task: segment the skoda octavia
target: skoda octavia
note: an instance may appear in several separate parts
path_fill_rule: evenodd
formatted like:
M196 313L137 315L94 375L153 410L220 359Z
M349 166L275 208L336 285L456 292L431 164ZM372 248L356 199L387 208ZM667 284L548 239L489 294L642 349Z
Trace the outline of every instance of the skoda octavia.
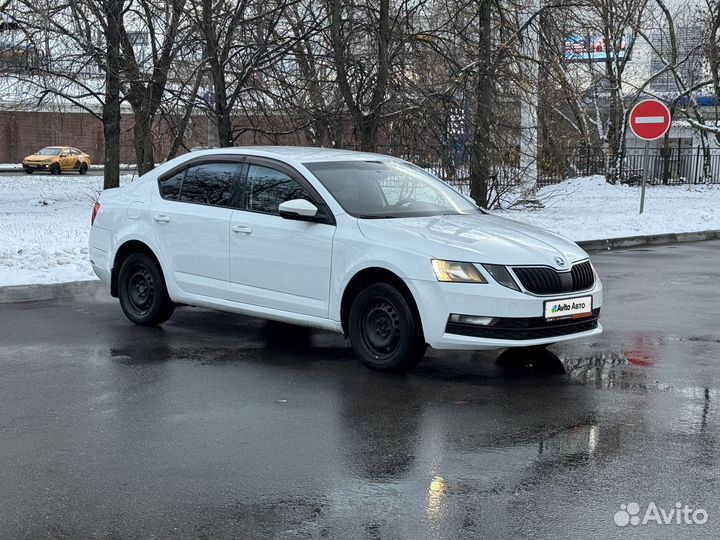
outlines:
M254 147L196 151L167 162L129 185L104 191L93 209L90 248L92 267L119 300L125 315L137 325L159 325L170 318L177 304L199 306L344 333L360 360L373 369L400 371L417 364L428 346L439 349L488 349L536 346L598 334L603 289L587 254L573 242L546 231L487 213L436 177L403 160L375 154L313 148Z

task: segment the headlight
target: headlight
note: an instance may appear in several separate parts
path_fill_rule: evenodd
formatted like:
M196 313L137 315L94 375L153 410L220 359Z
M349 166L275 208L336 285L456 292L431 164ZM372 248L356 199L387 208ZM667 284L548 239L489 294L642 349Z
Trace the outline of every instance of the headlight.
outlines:
M441 282L485 283L487 283L487 281L472 263L440 260L432 260L432 264L437 280Z

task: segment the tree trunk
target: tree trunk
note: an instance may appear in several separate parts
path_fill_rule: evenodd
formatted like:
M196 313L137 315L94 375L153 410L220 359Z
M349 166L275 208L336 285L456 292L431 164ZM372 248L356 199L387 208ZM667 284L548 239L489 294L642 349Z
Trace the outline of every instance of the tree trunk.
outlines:
M363 117L359 126L360 146L359 150L367 152L373 152L376 150L377 142L377 123L375 119L375 115L371 113L371 115Z
M218 134L219 147L230 147L234 146L233 135L232 121L230 113L227 107L220 109L216 108L216 115Z
M203 76L201 72L197 76L194 84L183 115L178 125L170 148L166 157L166 161L175 158L180 148L184 143L185 133L190 123L194 109L194 104L198 94L202 81Z
M105 99L103 107L103 124L105 157L104 166L104 189L119 187L120 149L120 123L121 119L120 108L120 33L122 6L123 0L107 0L107 57L105 79Z
M152 117L142 109L135 114L135 123L133 129L137 168L138 175L141 176L154 168L154 153L152 141Z
M493 110L494 88L491 70L491 14L492 5L490 0L481 0L478 7L479 43L478 72L475 91L475 118L470 149L470 195L480 207L486 207L488 200L488 185L491 175L491 131L493 123Z

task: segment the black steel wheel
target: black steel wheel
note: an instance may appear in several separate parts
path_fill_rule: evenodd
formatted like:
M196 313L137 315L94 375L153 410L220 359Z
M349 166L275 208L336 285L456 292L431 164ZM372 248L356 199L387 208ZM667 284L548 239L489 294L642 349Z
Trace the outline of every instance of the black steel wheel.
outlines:
M118 280L118 288L120 303L124 313L133 323L144 326L155 326L168 320L174 311L175 305L168 295L162 274L156 262L148 255L144 253L137 253L128 257L123 263L120 270Z
M422 357L426 349L419 318L404 295L394 287L386 283L376 283L362 290L353 301L348 320L348 332L354 350L359 359L370 368L385 371L404 371L414 366Z

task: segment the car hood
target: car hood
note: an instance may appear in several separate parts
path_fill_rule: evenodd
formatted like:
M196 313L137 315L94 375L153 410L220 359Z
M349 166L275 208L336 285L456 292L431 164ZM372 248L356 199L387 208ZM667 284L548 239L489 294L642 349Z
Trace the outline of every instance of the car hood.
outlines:
M358 225L363 235L379 243L396 245L400 248L427 253L430 257L471 262L510 265L546 265L561 270L568 270L571 263L588 257L587 253L570 240L539 228L490 214L478 214L386 219L358 219ZM563 264L559 264L558 257L562 259Z
M42 161L51 160L57 157L58 156L50 156L35 154L26 157L25 160L32 161Z

